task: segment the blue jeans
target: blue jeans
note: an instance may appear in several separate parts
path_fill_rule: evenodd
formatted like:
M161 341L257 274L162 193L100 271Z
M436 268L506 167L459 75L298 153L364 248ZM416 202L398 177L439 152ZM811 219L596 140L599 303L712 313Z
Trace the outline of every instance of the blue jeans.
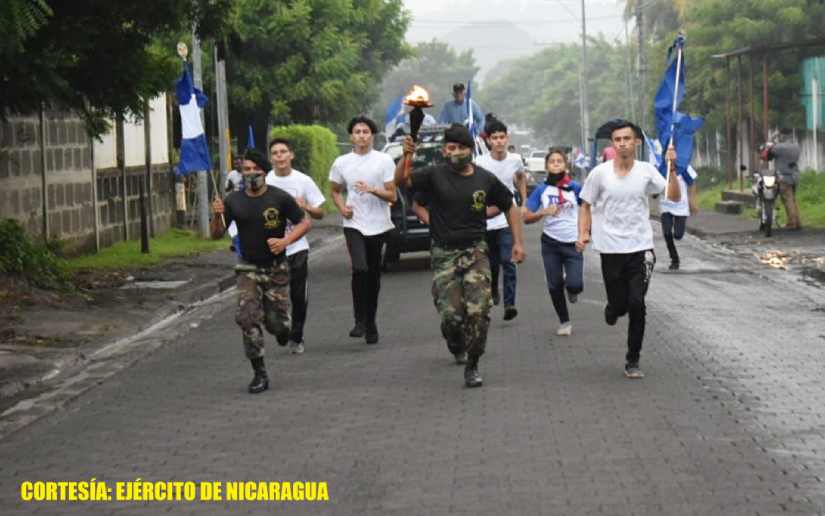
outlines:
M503 296L504 306L515 306L517 277L516 266L511 260L512 255L513 239L512 232L509 227L496 230L490 230L486 232L486 238L491 271L491 277L492 293L497 296L498 290L498 286L499 268L503 269Z
M542 255L548 289L556 312L562 324L570 320L564 293L565 288L570 294L577 294L583 292L583 255L575 249L575 243L566 243L558 241L542 233L541 240Z

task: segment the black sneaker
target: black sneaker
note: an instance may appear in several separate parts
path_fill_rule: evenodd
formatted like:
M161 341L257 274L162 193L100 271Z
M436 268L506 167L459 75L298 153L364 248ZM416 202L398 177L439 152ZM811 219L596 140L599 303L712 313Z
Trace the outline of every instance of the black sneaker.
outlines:
M578 299L578 293L573 293L568 291L568 300L570 304L574 304L577 303Z
M504 313L503 320L508 321L513 319L517 317L518 313L518 310L513 306L506 306L505 309Z
M680 265L679 261L671 261L669 268L671 271L679 270Z
M606 325L613 326L617 323L618 317L614 315L610 307L610 305L606 305L604 310L604 314Z
M454 353L455 363L458 365L466 365L468 362L468 357L466 352L456 352L458 353Z
M349 336L355 338L360 338L365 336L365 326L361 323L356 323L355 325L349 333Z
M465 380L465 385L469 388L473 388L482 386L483 382L482 378L479 373L477 365L468 364L465 368L464 376Z
M289 342L289 333L288 331L283 333L276 335L276 340L279 346L286 346Z
M626 378L631 379L640 379L644 378L644 374L641 370L637 361L633 363L627 363L625 366L624 374Z
M500 297L498 292L493 292L492 295L492 302L494 306L498 306L500 303Z

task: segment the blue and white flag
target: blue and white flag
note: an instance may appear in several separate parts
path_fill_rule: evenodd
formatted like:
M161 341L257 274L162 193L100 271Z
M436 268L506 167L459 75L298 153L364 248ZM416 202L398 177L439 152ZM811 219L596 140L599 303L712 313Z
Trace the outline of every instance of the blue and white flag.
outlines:
M693 184L693 178L686 170L692 159L693 149L693 136L704 123L703 117L694 117L678 111L678 107L685 95L685 74L686 68L683 49L684 45L684 37L679 35L668 52L668 65L661 83L654 100L654 111L658 138L664 153L672 141L677 153L676 169L688 185ZM667 161L659 157L659 169L663 176L667 177Z
M389 137L395 133L400 123L403 123L404 114L403 95L400 95L390 103L385 114L385 134Z
M573 163L575 167L582 169L588 169L590 166L590 160L588 156L582 152L580 152L575 159Z
M468 115L467 127L474 139L479 135L479 124L483 124L484 120L475 120L472 102L471 80L468 80L466 92L465 103Z
M662 158L661 153L661 146L657 147L656 143L643 131L643 136L647 153L647 161L659 169L661 162Z
M185 175L197 171L210 171L211 167L209 152L200 114L201 110L207 103L207 98L201 91L194 87L193 81L187 67L184 68L183 74L176 84L176 94L179 105L181 120L181 129L182 135L180 153L180 161L176 168L176 174Z

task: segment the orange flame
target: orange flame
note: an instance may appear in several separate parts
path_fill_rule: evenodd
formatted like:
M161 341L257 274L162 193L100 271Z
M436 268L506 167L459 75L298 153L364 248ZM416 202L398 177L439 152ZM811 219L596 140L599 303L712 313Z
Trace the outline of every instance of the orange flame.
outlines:
M428 92L422 87L418 85L413 85L411 89L404 99L402 103L415 107L431 107L432 105Z

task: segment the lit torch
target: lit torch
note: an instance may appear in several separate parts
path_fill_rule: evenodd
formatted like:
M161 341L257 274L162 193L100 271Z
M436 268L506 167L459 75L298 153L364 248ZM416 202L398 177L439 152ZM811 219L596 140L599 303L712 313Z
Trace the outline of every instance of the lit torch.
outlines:
M414 85L403 101L404 104L413 107L409 114L410 122L410 135L415 142L418 136L419 131L424 119L423 107L433 107L428 93L422 86ZM412 165L412 157L408 157L405 166L409 171Z

